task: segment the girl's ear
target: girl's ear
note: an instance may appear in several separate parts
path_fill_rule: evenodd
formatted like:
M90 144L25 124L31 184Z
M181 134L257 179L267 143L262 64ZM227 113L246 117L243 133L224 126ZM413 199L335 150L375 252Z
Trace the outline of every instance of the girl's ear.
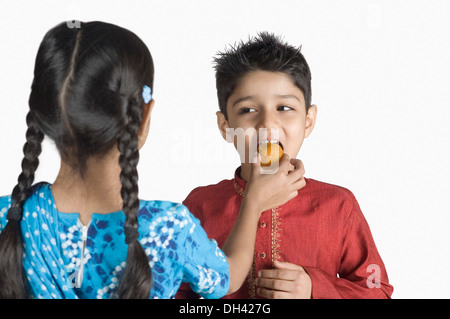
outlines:
M150 126L151 119L151 115L153 108L155 104L155 100L153 98L148 104L144 104L143 107L142 122L138 133L139 143L138 147L139 149L144 145L148 135Z
M315 105L311 105L308 110L307 114L306 115L305 136L306 139L311 133L312 132L316 122L317 114L317 106Z
M216 111L217 120L217 124L223 138L227 141L227 138L226 129L229 128L229 125L227 120L222 112L218 111L217 113Z

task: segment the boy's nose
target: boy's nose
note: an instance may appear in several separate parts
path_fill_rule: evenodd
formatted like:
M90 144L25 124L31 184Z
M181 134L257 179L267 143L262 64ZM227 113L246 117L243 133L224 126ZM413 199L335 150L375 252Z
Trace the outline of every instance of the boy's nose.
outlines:
M270 130L271 129L275 129L279 128L279 124L275 116L267 112L263 112L265 113L261 115L257 125L256 129L260 129L262 128Z

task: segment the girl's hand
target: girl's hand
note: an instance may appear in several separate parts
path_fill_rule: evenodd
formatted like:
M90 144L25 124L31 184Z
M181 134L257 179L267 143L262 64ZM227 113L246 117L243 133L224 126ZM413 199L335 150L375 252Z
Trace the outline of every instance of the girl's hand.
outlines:
M244 200L249 200L257 205L259 213L282 205L298 195L298 190L306 185L304 177L305 170L302 161L297 159L292 159L286 154L284 154L279 163L278 171L271 173L264 172L260 165L259 155L251 166L250 178L244 194ZM290 170L291 164L294 168Z

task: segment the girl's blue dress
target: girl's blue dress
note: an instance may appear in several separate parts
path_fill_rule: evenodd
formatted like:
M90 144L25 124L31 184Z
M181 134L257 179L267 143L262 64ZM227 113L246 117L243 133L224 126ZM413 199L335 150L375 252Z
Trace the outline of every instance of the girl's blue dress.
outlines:
M24 204L21 224L24 246L23 265L27 275L32 298L112 298L125 267L128 247L125 243L124 228L125 215L123 211L106 214L93 214L90 224L85 226L81 224L78 213L63 213L57 212L50 184L44 182L34 185L32 194ZM183 205L166 201L149 201L141 200L138 217L140 234L139 241L144 248L152 271L152 288L149 298L173 298L182 282L189 282L193 290L205 298L221 298L229 289L229 273L227 259L214 240L209 239L198 221ZM0 233L7 223L6 216L11 203L11 196L2 196L0 200Z

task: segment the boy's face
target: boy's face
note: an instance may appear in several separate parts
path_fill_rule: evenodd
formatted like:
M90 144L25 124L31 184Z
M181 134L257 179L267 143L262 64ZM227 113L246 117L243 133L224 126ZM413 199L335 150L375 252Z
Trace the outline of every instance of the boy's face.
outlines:
M246 136L245 143L246 155L249 151L249 141L253 138L258 145L266 140L277 140L282 146L284 152L292 158L296 157L302 145L304 138L309 136L313 129L315 123L317 110L316 106L312 105L306 114L305 100L302 92L293 82L289 76L283 73L257 70L246 74L240 81L227 102L228 121L222 113L217 111L218 125L225 139L227 129L233 129L242 128L243 130L254 131L256 136ZM245 157L245 162L241 154L243 166L249 162L249 157ZM259 134L260 129L267 129L267 135ZM270 134L276 130L279 134Z

